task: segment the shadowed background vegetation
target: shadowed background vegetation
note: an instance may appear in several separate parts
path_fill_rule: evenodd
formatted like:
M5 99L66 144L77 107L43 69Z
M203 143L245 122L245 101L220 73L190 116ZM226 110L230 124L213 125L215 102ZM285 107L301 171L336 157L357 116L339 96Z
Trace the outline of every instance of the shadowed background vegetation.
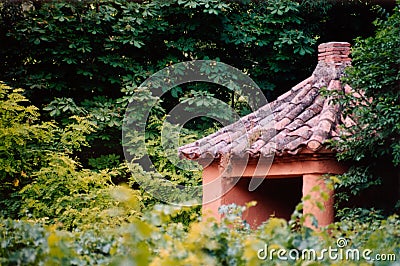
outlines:
M259 265L256 251L267 243L287 248L326 248L330 245L335 246L335 237L347 237L354 248L369 248L379 252L399 253L400 226L398 216L391 216L399 211L400 143L399 1L295 1L289 0L257 1L177 0L133 1L99 1L4 1L0 3L0 163L0 230L0 263L7 265L48 263L72 265L122 263L151 264ZM173 146L161 147L160 131L167 113L179 103L199 94L211 100L215 98L224 101L243 116L251 111L238 94L224 87L202 83L189 83L175 88L163 96L161 104L152 109L146 129L146 147L138 147L138 156L146 149L153 161L156 169L145 171L136 161L124 162L121 139L122 121L129 100L139 101L137 87L154 73L174 63L198 59L217 60L233 66L247 74L256 82L270 102L309 75L317 63L317 44L329 41L347 41L352 43L353 67L347 70L345 81L366 98L355 98L350 95L334 95L343 106L344 113L358 122L359 128L352 129L353 136L332 144L339 151L338 159L349 161L353 166L347 174L331 178L337 190L337 223L318 233L299 226L304 218L299 204L290 222L273 218L257 230L250 231L241 217L242 207L230 206L223 224L199 220L199 208L178 208L162 205L139 186L137 180L152 180L156 170L176 184L187 186L201 184L201 173L181 170L164 156L176 152ZM218 123L212 119L200 118L185 125L179 141L187 143L216 130ZM183 200L181 193L165 188L172 198ZM148 190L161 188L157 180L146 185ZM130 141L139 142L133 135Z

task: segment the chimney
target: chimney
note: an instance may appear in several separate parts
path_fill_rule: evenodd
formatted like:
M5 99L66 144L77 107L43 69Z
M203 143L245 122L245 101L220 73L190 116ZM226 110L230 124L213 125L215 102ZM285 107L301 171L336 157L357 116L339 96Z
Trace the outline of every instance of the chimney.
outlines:
M313 73L315 81L315 86L320 88L328 85L327 81L339 79L343 76L344 70L346 67L351 65L350 50L350 44L346 42L331 42L327 43L323 43L318 46L318 63Z
M323 43L318 46L318 62L324 62L327 64L332 65L332 64L336 67L342 66L344 65L346 66L351 64L351 58L349 57L350 53L350 43L346 42L331 42L327 43Z

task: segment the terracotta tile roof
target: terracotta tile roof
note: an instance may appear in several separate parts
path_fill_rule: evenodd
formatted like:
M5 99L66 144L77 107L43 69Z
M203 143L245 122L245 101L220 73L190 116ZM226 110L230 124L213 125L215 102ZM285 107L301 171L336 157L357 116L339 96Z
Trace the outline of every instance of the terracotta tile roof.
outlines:
M340 107L321 95L319 89L324 88L331 90L342 90L345 86L341 84L340 78L345 67L351 64L350 53L350 44L342 42L332 42L319 45L318 65L310 77L295 86L272 102L262 107L258 110L242 118L238 121L221 129L215 133L190 144L180 147L178 151L181 158L196 159L211 156L215 158L228 154L238 156L244 156L247 152L251 157L266 156L272 153L279 156L292 155L305 151L317 152L323 147L327 140L338 138L339 132L338 126L343 123L340 112Z

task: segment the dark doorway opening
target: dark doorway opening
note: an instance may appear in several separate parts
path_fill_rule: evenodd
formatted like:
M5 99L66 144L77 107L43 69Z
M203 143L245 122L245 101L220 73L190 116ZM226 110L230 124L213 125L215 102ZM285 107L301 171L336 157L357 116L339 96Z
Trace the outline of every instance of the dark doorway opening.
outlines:
M238 205L244 205L248 202L253 201L257 201L257 205L251 208L243 214L243 217L252 227L256 227L271 217L283 218L289 220L291 215L295 209L296 205L301 202L302 194L302 177L291 177L289 178L285 178L265 179L257 189L253 191L249 191L248 189L251 178L241 178L237 183L224 197L223 204L235 203Z

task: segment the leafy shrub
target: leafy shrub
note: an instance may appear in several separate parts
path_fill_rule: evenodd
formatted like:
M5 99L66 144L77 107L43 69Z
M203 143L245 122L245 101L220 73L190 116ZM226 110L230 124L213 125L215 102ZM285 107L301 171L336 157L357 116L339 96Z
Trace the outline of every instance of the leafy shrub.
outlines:
M54 122L43 122L39 120L39 113L36 107L28 104L28 100L22 95L23 89L13 89L0 82L0 196L0 201L1 213L8 215L14 215L18 208L15 204L15 200L19 200L15 193L27 184L31 183L36 172L44 167L48 167L53 158L57 158L66 157L82 147L88 144L84 135L94 131L94 127L87 119L80 117L72 117L73 122L62 128L57 126Z
M3 265L36 265L45 259L48 251L47 238L48 233L42 225L8 219L3 219L0 223L1 248L0 249L0 263Z
M88 163L93 169L101 170L102 169L107 169L113 168L119 166L121 160L119 155L113 154L106 154L108 155L103 155L99 157L95 158L89 158Z
M346 254L346 249L357 249L361 252L371 249L370 257L374 259L376 254L394 254L391 260L373 263L385 265L395 265L399 259L400 244L398 240L400 236L400 218L394 216L384 220L367 223L360 223L355 220L348 220L333 224L317 232L305 227L295 231L291 230L288 222L282 219L272 218L254 230L250 230L240 216L245 207L230 206L226 209L225 218L219 223L212 219L206 219L195 222L187 229L181 224L172 222L173 217L183 209L159 204L150 212L146 212L143 217L123 226L111 229L91 230L68 232L49 227L45 227L23 222L4 220L0 221L0 235L7 237L2 242L0 252L2 263L9 265L14 263L27 264L39 264L43 263L77 265L172 265L301 265L313 263L320 265L330 265L334 263L345 265L352 265L362 263L372 263L361 256L359 261L349 256L349 260L331 257L327 253L321 257L321 250L330 248L339 250L335 254ZM307 260L307 257L296 260L286 254L287 260L280 260L277 252L272 252L272 257L260 258L260 249L276 249L294 250L293 254L313 249L317 252L318 258ZM336 241L340 238L346 239L346 244L341 250Z
M348 83L352 88L352 92L346 94L344 90L332 92L342 106L345 118L353 120L356 125L342 128L343 133L340 140L333 145L339 152L337 157L341 160L349 160L352 165L348 172L338 177L337 188L337 197L343 204L338 208L349 207L367 207L366 211L371 207L380 208L386 216L399 211L399 191L398 187L400 174L400 151L399 147L400 133L400 71L399 67L400 57L399 49L400 45L400 1L396 1L396 5L392 15L382 19L378 19L373 23L376 27L375 35L364 39L357 38L352 49L352 67L347 68L343 82ZM355 203L357 197L365 195L363 204Z
M123 186L115 186L111 181L111 176L116 173L104 171L96 172L84 169L76 170L76 163L72 160L61 156L53 158L48 167L44 167L35 173L34 180L31 184L26 185L19 193L21 200L21 205L20 216L32 219L37 219L46 218L48 223L55 224L63 228L70 230L77 228L81 229L101 226L105 226L112 227L128 221L139 215L142 206L140 192ZM131 198L128 203L123 202L126 197Z

